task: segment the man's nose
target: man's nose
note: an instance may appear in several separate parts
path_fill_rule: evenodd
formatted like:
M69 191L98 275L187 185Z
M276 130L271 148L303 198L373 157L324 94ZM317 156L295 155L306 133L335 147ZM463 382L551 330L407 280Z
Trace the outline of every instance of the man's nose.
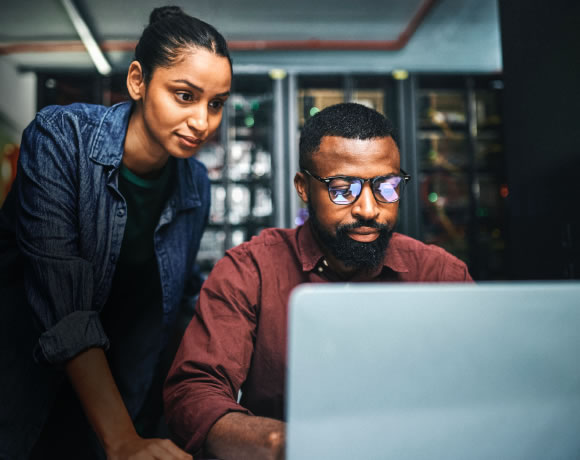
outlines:
M374 219L378 217L379 211L379 207L377 202L374 196L371 188L371 184L367 182L363 186L361 190L361 194L353 205L352 212L353 216L363 219L369 220Z

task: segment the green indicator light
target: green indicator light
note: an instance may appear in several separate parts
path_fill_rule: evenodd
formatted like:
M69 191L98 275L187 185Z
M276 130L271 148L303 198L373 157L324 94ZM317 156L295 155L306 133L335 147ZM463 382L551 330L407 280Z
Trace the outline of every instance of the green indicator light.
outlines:
M316 114L320 111L320 109L316 107L312 107L309 112L310 116L314 116Z
M248 127L253 127L255 122L254 117L252 116L247 116L244 120L245 125Z
M428 195L428 199L431 203L435 203L438 199L438 197L437 193L433 192Z

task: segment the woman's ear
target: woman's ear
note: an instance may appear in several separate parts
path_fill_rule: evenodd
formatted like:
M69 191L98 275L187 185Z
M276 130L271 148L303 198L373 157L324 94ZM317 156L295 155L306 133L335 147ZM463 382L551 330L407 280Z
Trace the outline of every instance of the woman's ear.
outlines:
M127 88L130 96L135 102L143 98L145 93L145 81L141 65L138 61L132 61L129 67L127 78Z
M308 203L308 186L305 175L301 172L297 172L294 179L294 185L298 194L304 203Z

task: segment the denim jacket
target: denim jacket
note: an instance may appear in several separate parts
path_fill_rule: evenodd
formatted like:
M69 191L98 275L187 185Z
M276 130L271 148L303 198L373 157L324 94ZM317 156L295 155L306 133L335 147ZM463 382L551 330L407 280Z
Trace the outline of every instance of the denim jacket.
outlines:
M107 300L122 242L127 216L126 203L117 186L132 103L121 103L109 108L85 104L75 104L66 107L51 106L41 110L23 134L16 180L0 213L0 267L6 273L21 265L25 297L19 305L17 294L7 295L18 283L3 287L2 328L2 372L6 377L0 387L0 405L6 403L0 416L0 458L8 444L17 449L15 438L32 439L37 435L50 404L55 378L55 368L89 347L108 348L108 339L101 324L99 313ZM177 160L175 188L162 213L154 235L154 246L160 274L163 306L163 326L166 336L185 297L194 296L200 280L194 267L203 231L207 222L210 203L210 184L205 167L194 158ZM33 342L23 340L25 326L23 304L31 313L29 318L38 328ZM33 344L36 364L31 361L33 352L29 344ZM21 261L18 265L9 266L13 259ZM7 442L6 436L14 436L14 442ZM27 426L18 426L19 418L22 422Z

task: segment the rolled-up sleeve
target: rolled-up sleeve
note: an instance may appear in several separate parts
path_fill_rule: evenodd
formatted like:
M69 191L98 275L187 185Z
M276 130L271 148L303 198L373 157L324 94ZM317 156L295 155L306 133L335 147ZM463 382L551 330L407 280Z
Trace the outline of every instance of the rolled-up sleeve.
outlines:
M186 331L167 378L164 389L165 414L170 427L188 451L195 453L202 448L208 433L215 422L228 412L236 411L251 414L248 410L237 403L238 393L248 374L256 338L258 276L250 257L245 254L242 246L227 254L213 269L201 290L195 314Z
M18 245L24 257L25 266L24 277L27 301L40 325L41 335L34 355L38 361L58 364L66 361L89 347L108 347L108 341L93 303L94 279L92 263L79 256L79 220L78 167L76 159L82 146L76 144L78 138L73 130L65 136L65 120L45 117L40 113L24 132L19 159L17 180L14 184L19 202L17 214L17 229Z

